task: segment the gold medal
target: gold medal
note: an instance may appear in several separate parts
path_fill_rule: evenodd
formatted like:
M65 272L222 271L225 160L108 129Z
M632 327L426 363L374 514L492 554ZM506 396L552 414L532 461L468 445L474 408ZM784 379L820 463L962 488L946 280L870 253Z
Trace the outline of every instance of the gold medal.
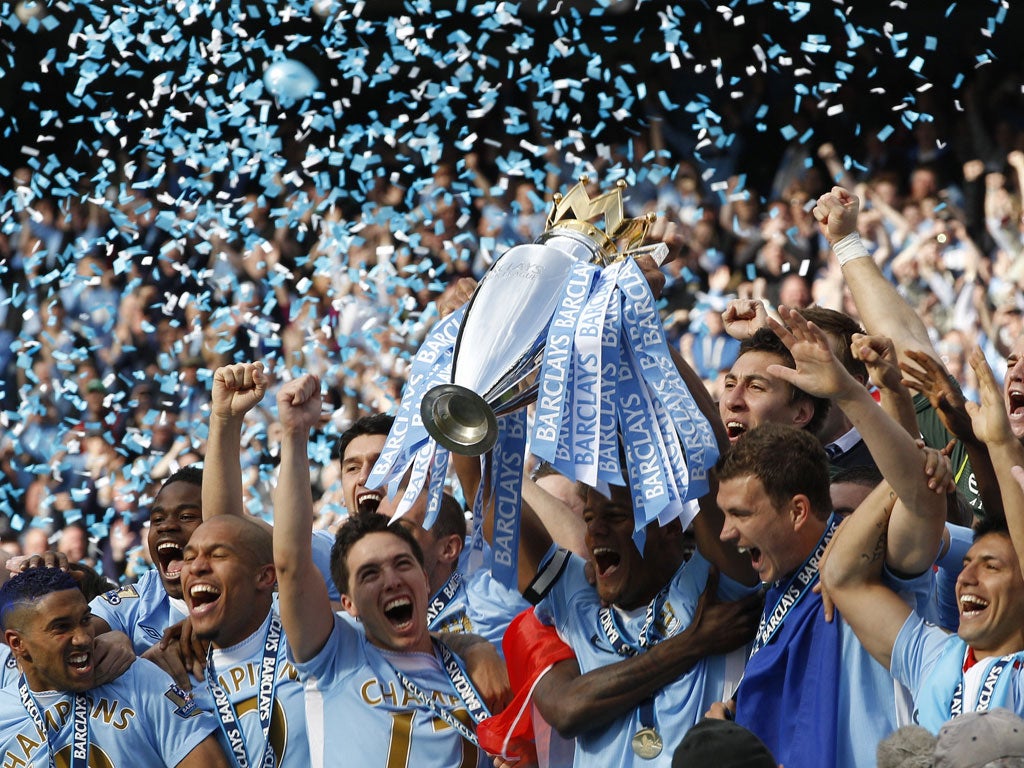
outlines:
M631 744L634 753L641 758L649 760L657 757L663 751L663 743L661 737L655 729L650 727L640 729L633 737Z

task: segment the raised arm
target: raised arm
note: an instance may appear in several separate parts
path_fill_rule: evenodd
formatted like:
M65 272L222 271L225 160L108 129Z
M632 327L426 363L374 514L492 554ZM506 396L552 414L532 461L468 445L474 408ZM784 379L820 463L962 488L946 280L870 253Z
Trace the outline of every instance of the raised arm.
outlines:
M334 618L326 586L312 559L311 534L314 516L309 467L308 446L310 431L319 420L321 404L320 383L316 376L307 374L284 385L278 393L277 400L280 423L283 429L280 470L274 500L273 550L278 581L280 613L285 632L295 660L301 662L311 660L323 647L333 630Z
M856 231L857 218L860 206L859 198L843 188L837 186L820 197L813 211L823 233L839 259L845 281L852 293L859 314L867 330L874 335L882 335L891 338L900 357L909 349L923 351L938 360L924 324L915 311L897 292L895 286L886 279L861 243Z
M969 361L977 376L981 404L967 403L975 434L986 443L1001 493L1007 528L1019 561L1024 569L1024 491L1014 475L1013 468L1024 465L1024 448L1013 434L1006 411L1002 393L982 352L977 347L972 351Z
M912 609L894 592L882 583L881 576L887 548L886 539L889 517L898 501L891 487L886 483L881 483L844 522L833 538L821 575L822 581L831 598L866 650L886 668L890 667L893 648L899 632Z
M895 349L890 339L885 337L854 334L852 338L851 349L853 356L865 364L871 383L877 387L880 393L880 404L884 410L912 436L916 438L920 432L917 422L913 399L902 378L901 371L897 363Z
M861 434L880 471L904 503L908 513L894 516L887 559L890 567L902 573L919 574L932 565L944 532L946 505L944 495L949 487L930 489L931 476L927 473L928 457L918 450L915 439L880 408L864 387L847 372L832 352L825 334L794 311L781 306L780 313L788 328L772 320L771 326L793 355L796 369L778 365L769 366L768 372L811 394L823 397L831 397Z
M262 362L222 366L215 371L211 397L211 411L207 449L204 461L204 480L202 488L202 507L204 520L223 514L244 515L242 474L240 460L240 445L242 428L246 414L262 400L266 389L266 382Z

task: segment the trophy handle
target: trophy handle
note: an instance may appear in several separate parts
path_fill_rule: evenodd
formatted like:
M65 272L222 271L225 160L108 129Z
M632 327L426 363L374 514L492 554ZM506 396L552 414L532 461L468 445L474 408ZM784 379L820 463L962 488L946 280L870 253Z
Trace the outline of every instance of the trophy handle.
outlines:
M422 398L420 409L423 424L429 434L442 446L453 452L468 456L477 456L487 452L494 446L498 435L497 421L493 411L480 395L465 387L454 384L443 384L430 389Z

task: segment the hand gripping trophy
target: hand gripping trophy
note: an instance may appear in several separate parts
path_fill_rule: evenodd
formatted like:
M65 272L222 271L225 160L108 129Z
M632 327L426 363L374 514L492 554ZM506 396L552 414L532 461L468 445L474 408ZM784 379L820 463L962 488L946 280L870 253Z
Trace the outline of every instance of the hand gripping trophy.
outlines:
M472 456L492 452L490 468L498 508L519 510L518 482L499 482L522 468L526 448L566 476L606 491L608 484L631 485L638 532L655 518L664 523L681 516L685 525L697 510L692 502L708 490L707 473L719 455L710 425L697 408L673 362L651 291L634 257L649 253L660 263L668 248L642 245L653 216L629 220L623 215L623 181L613 191L590 198L585 177L565 195L555 195L544 233L536 242L511 248L490 267L467 306L434 325L414 360L393 428L368 483L396 488L408 473L409 481L396 515L404 514L429 480L431 491L426 523L431 523L451 452ZM528 424L527 405L535 404Z

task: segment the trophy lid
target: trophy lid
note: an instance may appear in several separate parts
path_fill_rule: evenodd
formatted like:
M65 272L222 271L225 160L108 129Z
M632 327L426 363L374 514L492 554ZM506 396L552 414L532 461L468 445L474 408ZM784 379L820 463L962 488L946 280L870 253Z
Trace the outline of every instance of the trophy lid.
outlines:
M624 213L623 192L627 185L623 180L616 181L616 189L591 198L586 188L590 180L587 175L582 175L578 183L564 195L557 193L553 196L553 204L547 219L545 233L538 242L546 241L558 235L564 235L574 239L584 239L598 252L595 260L603 266L625 255L641 245L650 225L656 217L653 212L639 218L627 218ZM604 215L604 230L590 220Z

